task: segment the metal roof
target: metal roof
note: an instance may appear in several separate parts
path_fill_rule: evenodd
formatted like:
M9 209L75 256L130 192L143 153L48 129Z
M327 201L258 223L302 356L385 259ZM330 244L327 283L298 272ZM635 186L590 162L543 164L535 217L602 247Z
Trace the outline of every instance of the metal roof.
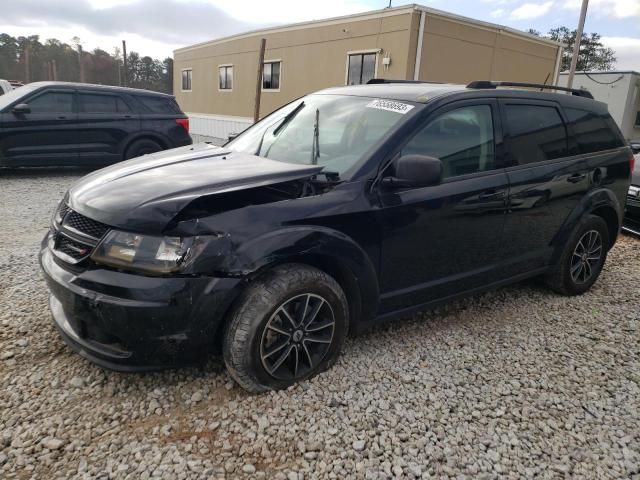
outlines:
M561 43L502 25L482 21L417 4L410 4L401 6L375 10L349 15L296 23L254 30L215 39L175 49L173 54L199 48L262 34L277 33L325 25L344 23L352 21L363 20L401 14L416 11L424 12L430 15L441 17L482 28L501 31L536 42L560 47Z

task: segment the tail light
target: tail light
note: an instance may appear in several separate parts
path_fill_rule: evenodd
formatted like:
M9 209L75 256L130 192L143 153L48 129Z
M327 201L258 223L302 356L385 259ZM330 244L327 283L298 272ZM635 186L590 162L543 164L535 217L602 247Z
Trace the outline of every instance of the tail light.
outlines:
M630 170L631 174L634 170L635 166L635 157L632 151L630 154L629 160Z
M176 123L184 128L187 133L189 133L189 119L187 118L177 118L179 119L175 119Z

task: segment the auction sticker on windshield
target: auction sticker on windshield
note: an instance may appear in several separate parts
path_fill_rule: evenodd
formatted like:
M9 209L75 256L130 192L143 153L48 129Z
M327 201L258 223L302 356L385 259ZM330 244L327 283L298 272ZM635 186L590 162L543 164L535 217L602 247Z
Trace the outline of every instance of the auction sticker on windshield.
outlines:
M367 108L371 108L383 110L390 111L402 114L405 114L415 107L412 105L390 100L377 99L373 100L366 105Z

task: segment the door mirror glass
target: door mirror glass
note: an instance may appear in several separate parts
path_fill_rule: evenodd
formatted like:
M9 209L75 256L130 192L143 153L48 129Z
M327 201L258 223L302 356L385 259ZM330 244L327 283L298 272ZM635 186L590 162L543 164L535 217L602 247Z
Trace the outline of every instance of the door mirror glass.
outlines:
M634 142L630 144L630 146L634 154L636 154L640 153L640 143L636 143Z
M31 112L30 106L29 105L25 103L15 105L12 109L12 112L16 114L26 114Z
M392 167L393 175L383 178L383 184L388 187L393 188L417 188L430 186L439 184L442 179L443 171L443 166L441 160L437 158L424 155L410 154L399 157L394 163Z

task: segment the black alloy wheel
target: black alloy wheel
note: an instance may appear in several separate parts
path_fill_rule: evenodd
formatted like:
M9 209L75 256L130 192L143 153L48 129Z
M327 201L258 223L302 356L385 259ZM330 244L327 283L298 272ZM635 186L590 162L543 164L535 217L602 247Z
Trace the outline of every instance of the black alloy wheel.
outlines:
M336 280L327 273L309 265L291 263L276 266L251 281L237 300L225 326L223 342L223 357L229 373L242 387L251 392L260 392L272 389L282 389L321 373L335 364L346 338L349 326L349 306L344 292Z
M572 280L577 284L584 284L591 280L594 274L598 271L598 267L602 260L603 248L603 243L602 238L599 232L595 230L589 230L583 234L574 250L570 264L570 272Z
M280 305L269 319L263 332L260 347L260 356L263 367L273 377L280 380L294 380L305 377L311 371L323 360L329 350L333 338L335 327L335 316L329 303L319 295L311 293L306 293L290 298Z

